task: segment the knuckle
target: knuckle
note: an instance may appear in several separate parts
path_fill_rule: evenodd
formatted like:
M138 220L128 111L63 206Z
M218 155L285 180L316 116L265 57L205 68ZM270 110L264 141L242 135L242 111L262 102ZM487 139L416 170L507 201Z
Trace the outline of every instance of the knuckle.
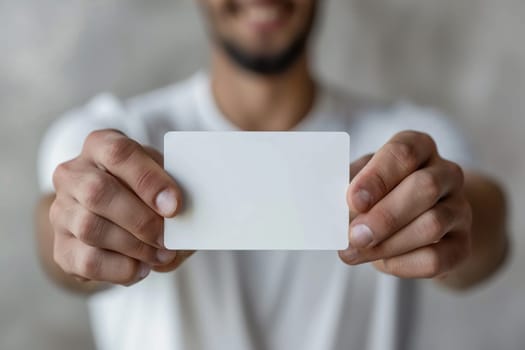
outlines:
M131 157L133 153L137 150L138 146L135 142L128 138L124 136L120 136L118 137L114 137L110 139L105 142L105 146L104 159L106 164L112 166L116 166L123 163Z
M103 129L105 130L97 130L90 132L84 141L83 148L83 152L94 147L98 147L101 143L107 136L109 132L110 131Z
M55 243L53 251L53 259L54 261L60 268L66 272L67 264L65 264L63 257L63 255L59 249L58 250L57 243L58 237L55 237Z
M398 228L398 220L387 208L380 206L379 206L375 209L377 217L382 224L388 229L394 229Z
M79 264L78 269L80 275L93 279L97 279L100 274L102 267L102 256L101 252L96 249L88 249L79 259Z
M434 242L442 238L444 234L447 227L446 223L444 221L443 217L438 214L437 211L434 210L427 213L425 221L423 225L423 236L430 242Z
M54 239L53 258L54 262L67 274L74 274L74 253L70 250L63 249L64 245L63 239L60 235L56 235Z
M388 146L388 150L392 156L396 159L405 170L410 171L418 167L418 160L417 151L414 145L412 144L399 141L391 141Z
M404 130L399 132L398 135L403 137L404 138L412 139L413 138L419 138L423 133L423 132L415 130L410 130L410 129L408 130Z
M416 132L421 142L423 143L433 151L436 151L437 149L436 143L435 142L433 138L427 133L420 132Z
M60 254L59 254L57 249L53 249L53 260L61 269L65 271Z
M108 130L102 129L104 130L95 130L89 133L87 137L86 138L85 143L97 142L98 143L102 137L103 137L108 134Z
M151 190L153 188L154 188L158 187L160 183L159 178L154 170L155 169L148 169L142 172L142 173L137 180L136 186L138 194L139 193L144 193Z
M66 274L71 275L74 273L73 265L66 259L65 254L62 253L57 250L53 250L53 259L54 261Z
M441 185L438 178L434 173L427 171L421 171L418 173L416 186L423 194L426 198L430 198L433 201L438 199L441 195Z
M407 130L399 133L408 139L415 140L414 144L424 148L428 149L434 153L437 153L437 147L435 141L430 134L421 131L413 130Z
M94 245L99 243L101 237L103 221L95 215L91 213L87 212L80 217L78 225L76 229L76 235L78 239L88 244Z
M86 138L84 142L84 146L89 146L93 145L95 146L99 145L108 139L115 136L115 134L123 135L122 133L117 130L113 129L100 129L92 131L91 131Z
M95 208L102 204L107 197L108 197L112 187L107 177L97 174L91 174L85 181L83 185L81 200L88 208Z
M68 161L60 164L56 167L53 173L52 178L53 185L56 190L57 190L64 181L69 177L70 167L70 161Z
M427 133L418 131L409 131L409 133L411 133L415 140L417 140L416 144L421 145L425 147L435 153L437 152L437 147L435 142L431 135Z
M60 215L59 216L60 212L59 205L57 201L57 199L55 199L52 203L49 210L48 215L49 220L50 224L54 227L58 223Z
M371 172L369 176L370 176L369 180L372 185L373 186L377 189L377 193L384 194L388 193L389 189L389 188L385 180L381 175L376 172Z

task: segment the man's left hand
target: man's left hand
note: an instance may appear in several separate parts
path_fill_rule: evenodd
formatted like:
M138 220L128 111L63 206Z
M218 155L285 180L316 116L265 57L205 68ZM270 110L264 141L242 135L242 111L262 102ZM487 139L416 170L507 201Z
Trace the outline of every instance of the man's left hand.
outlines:
M370 262L380 271L403 278L431 278L443 276L462 262L470 254L472 213L463 188L463 173L460 166L439 156L435 143L429 135L413 131L405 131L397 134L372 156L364 157L351 164L351 173L356 174L351 182L347 192L347 199L353 219L350 224L349 237L349 248L339 252L340 258L346 263L352 265Z

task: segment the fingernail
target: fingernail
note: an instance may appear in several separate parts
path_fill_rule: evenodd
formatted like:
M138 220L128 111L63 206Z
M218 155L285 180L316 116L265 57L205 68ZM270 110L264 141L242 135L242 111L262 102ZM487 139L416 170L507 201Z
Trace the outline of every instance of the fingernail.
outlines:
M355 194L355 198L356 204L358 208L356 209L363 211L369 208L370 205L372 200L371 196L369 192L363 189L361 189Z
M359 253L356 249L350 248L344 251L343 250L343 254L347 260L351 262L355 262L357 259L359 255Z
M163 216L168 217L174 214L177 208L177 200L172 190L166 189L158 194L155 200L155 204L157 208Z
M350 234L351 244L355 247L360 248L364 248L369 246L373 241L373 234L370 228L366 225L362 224L359 224L352 227Z
M174 260L176 255L176 253L175 251L163 250L158 250L157 254L157 258L159 262L163 264L168 263Z
M144 278L150 273L151 269L149 265L143 263L141 266L140 265L138 276L139 274L139 279L143 279Z

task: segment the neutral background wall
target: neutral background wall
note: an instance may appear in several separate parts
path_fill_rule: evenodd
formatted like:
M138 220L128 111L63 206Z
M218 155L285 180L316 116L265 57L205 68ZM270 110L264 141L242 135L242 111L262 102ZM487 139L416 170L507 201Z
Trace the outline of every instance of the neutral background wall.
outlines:
M478 154L479 167L505 183L513 210L510 226L513 237L513 257L502 274L472 293L458 296L425 286L413 342L415 349L525 349L525 216L521 214L525 207L525 161L522 153L525 149L525 46L522 39L525 34L525 1L519 0L327 0L315 52L315 64L321 77L342 87L377 97L392 98L409 98L419 103L437 106L458 120L465 128ZM35 160L39 140L47 125L60 113L85 101L98 92L108 90L125 97L167 84L188 75L206 63L206 40L197 11L192 0L108 0L104 1L0 0L0 349L92 349L89 325L83 300L58 291L47 282L38 267L33 239L32 212L38 193L35 177Z

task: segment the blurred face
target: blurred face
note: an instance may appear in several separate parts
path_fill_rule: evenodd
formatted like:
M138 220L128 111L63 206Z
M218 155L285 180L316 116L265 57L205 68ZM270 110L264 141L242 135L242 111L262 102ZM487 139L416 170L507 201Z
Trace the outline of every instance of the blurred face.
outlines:
M317 5L317 0L198 0L207 19L209 31L212 38L220 48L224 50L233 61L244 68L259 74L276 74L286 70L303 54L314 22Z

